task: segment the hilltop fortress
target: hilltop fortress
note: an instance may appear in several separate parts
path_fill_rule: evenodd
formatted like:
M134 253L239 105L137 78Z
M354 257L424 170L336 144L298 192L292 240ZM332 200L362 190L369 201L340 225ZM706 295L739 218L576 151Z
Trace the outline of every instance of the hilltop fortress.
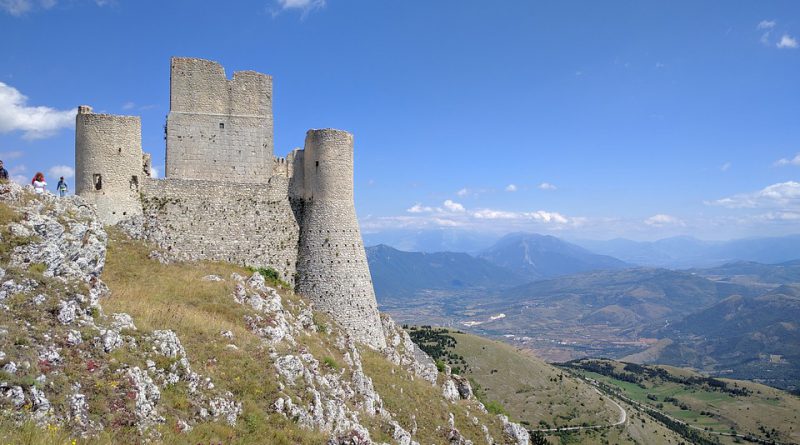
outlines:
M95 204L99 220L108 225L131 219L140 222L143 236L178 260L216 260L274 269L301 294L311 299L318 308L330 314L358 340L378 348L386 345L353 201L353 136L345 131L329 129L307 131L304 149L294 149L284 159L273 156L272 77L252 71L235 72L229 80L222 66L215 62L192 58L172 58L170 80L170 109L166 126L166 178L157 179L150 177L150 155L142 152L140 117L96 114L87 106L80 106L76 119L76 194Z

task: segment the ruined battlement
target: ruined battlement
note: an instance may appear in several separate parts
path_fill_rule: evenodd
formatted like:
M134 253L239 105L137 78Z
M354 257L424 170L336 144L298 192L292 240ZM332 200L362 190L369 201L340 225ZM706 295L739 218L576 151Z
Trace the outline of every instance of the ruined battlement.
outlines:
M172 58L171 63L170 90L170 108L166 128L167 153L166 162L166 176L172 178L229 181L247 183L266 183L272 174L273 141L272 80L270 76L250 71L236 72L231 80L227 79L223 67L215 62L192 58Z
M93 114L90 106L80 106L76 120L76 193L95 204L100 220L110 225L131 217L140 217L143 235L177 260L216 260L272 269L340 323L359 341L379 348L385 345L376 301L353 201L353 134L337 129L308 130L303 149L293 149L285 158L273 155L272 77L252 71L239 71L228 80L220 63L192 58L171 58L170 107L166 128L166 178L150 179L150 157L141 149L141 123L138 117Z
M231 80L227 78L223 67L217 62L195 58L173 57L171 61L170 92L170 112L187 113L245 116L272 117L272 80L271 76L253 71L235 71Z

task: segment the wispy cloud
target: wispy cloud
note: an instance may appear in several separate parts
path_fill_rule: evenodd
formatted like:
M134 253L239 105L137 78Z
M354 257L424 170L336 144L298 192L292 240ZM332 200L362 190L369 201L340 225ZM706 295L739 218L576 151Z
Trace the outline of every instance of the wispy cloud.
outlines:
M555 185L547 182L543 182L537 186L541 190L550 191L558 189Z
M436 210L432 207L427 206L423 206L419 203L416 203L411 207L406 210L409 213L427 213L435 211Z
M134 102L130 102L130 101L123 104L122 107L123 110L130 110L134 108L135 108L136 104Z
M75 120L76 110L58 110L44 106L37 106L33 107L27 105L27 98L16 89L0 81L0 133L8 133L14 131L24 131L23 137L27 139L38 139L53 136L59 129L73 127Z
M544 223L566 224L570 224L570 219L557 212L552 212L541 210L530 212L515 212L487 209L481 209L472 213L472 216L479 219L504 219L531 220Z
M48 10L53 8L58 4L58 0L0 0L0 9L13 16L21 16L40 9L43 10ZM94 0L91 2L100 7L113 4L117 1L115 0Z
M800 153L798 153L795 157L791 159L785 158L780 159L773 164L776 166L786 166L791 165L800 166Z
M682 227L686 225L683 221L676 217L670 215L664 214L656 214L644 220L644 224L653 227L658 227L656 228L671 226L677 226Z
M75 172L73 168L69 166L65 165L57 165L52 167L48 171L50 177L54 178L63 177L67 179L74 177Z
M519 189L518 188L515 184L510 184L505 187L505 191L510 192L515 192Z
M24 154L24 152L17 150L13 150L15 151L0 152L0 160L12 160L21 158Z
M800 43L798 43L798 40L792 37L787 34L784 34L776 45L778 48L782 48L795 49L800 47Z
M276 0L277 9L273 9L273 17L282 11L291 10L301 10L304 17L313 10L324 8L326 5L326 0Z
M22 164L12 166L9 170L10 179L16 183L24 185L30 181L26 174L27 172L27 167Z
M720 206L728 208L746 208L769 207L781 207L785 209L791 207L800 207L800 182L788 181L787 182L779 183L768 186L761 190L755 192L740 194L708 202L705 204Z
M772 20L763 20L757 25L757 29L771 29L775 27L776 23L776 21Z
M720 166L720 170L724 172L728 171L730 169L731 165L731 163L730 162L726 162Z
M470 193L469 189L465 188L462 188L456 192L456 195L460 197L465 197L469 195Z

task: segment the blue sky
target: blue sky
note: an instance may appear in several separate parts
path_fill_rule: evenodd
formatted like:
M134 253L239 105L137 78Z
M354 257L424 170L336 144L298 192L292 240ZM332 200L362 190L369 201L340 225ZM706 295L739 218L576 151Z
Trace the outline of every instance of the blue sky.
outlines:
M218 60L228 72L251 69L273 75L276 156L302 144L307 128L336 127L356 134L356 205L365 232L395 229L450 229L499 233L522 230L575 238L614 238L652 239L683 234L711 239L800 233L800 3L793 1L748 2L712 1L616 1L612 2L303 0L198 1L68 0L0 0L0 155L14 176L28 181L35 171L68 176L74 163L74 107L90 104L99 112L142 115L144 150L153 154L155 166L163 173L164 155L163 126L168 109L170 56L189 56Z

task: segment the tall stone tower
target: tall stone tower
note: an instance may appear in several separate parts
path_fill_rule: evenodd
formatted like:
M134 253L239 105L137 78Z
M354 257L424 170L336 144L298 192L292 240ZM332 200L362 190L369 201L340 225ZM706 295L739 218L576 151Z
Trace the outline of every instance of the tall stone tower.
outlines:
M223 67L216 62L201 59L176 57L171 60L170 95L170 112L167 119L166 136L167 143L166 176L173 179L193 179L247 183L267 183L272 174L273 154L272 78L268 75L250 71L235 72L231 80L227 79Z
M345 131L329 129L307 131L303 155L294 159L302 162L303 177L302 218L298 255L296 290L314 301L317 307L329 313L358 340L378 348L386 347L370 273L355 211L353 191L353 136ZM294 170L296 176L298 172L297 165Z
M93 114L90 106L79 106L76 118L75 164L76 168L76 193L96 205L99 219L106 224L115 224L121 220L142 213L140 198L140 188L144 179L149 173L144 171L141 143L141 122L139 117L102 114Z

